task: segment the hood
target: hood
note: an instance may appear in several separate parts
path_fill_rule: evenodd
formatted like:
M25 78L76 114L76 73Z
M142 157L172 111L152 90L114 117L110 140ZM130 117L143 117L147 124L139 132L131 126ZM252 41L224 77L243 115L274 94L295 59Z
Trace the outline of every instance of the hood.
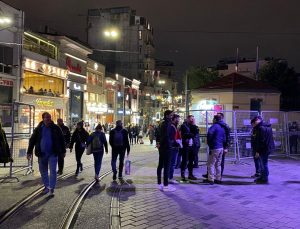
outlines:
M271 124L267 123L263 121L261 121L256 127L264 126L265 127L271 127Z
M118 132L119 131L124 128L120 126L118 126L115 128Z

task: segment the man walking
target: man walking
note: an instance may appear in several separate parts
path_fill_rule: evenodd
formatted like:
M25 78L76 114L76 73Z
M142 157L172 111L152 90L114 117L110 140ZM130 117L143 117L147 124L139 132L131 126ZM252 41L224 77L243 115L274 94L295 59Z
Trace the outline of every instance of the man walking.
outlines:
M172 140L172 136L175 136L175 130L172 126L171 121L173 115L173 111L167 109L164 113L164 119L162 123L161 123L156 137L156 141L157 147L159 151L159 161L157 169L157 180L159 187L160 190L165 191L173 191L177 190L173 187L169 186L169 178L171 161L172 155L172 150L171 152L173 142ZM164 169L163 178L163 187L161 184L161 179L162 169Z
M127 149L127 156L129 155L130 151L130 146L128 136L128 132L127 130L123 128L123 125L121 120L117 120L119 121L116 121L116 128L112 129L109 134L109 142L112 148L112 155L111 164L113 172L113 180L116 180L117 176L117 173L116 162L119 155L119 171L118 178L122 180L122 175L124 163L125 153Z
M251 140L251 144L255 162L256 170L258 170L261 172L260 176L254 181L258 184L267 184L268 182L269 171L268 166L268 158L270 154L274 151L275 147L271 125L266 123L262 120L261 116L257 116L251 120L251 124L253 128Z
M58 120L57 118L57 125L60 127L64 137L65 143L66 148L69 148L70 140L71 137L70 132L68 127L64 125L63 121L60 117ZM59 155L58 158L58 175L62 175L63 174L64 162L64 155Z
M182 153L181 172L181 176L182 180L186 180L185 174L186 166L188 169L188 179L191 180L197 180L197 179L193 174L193 165L195 157L195 152L193 147L194 145L193 138L195 137L193 133L191 131L191 125L194 121L194 116L192 115L188 115L187 120L182 124L180 129L181 133L183 148Z
M38 158L39 168L44 186L45 187L43 193L45 194L50 191L50 195L53 196L57 178L56 169L57 164L58 160L58 156L64 156L66 152L65 143L64 137L60 128L51 120L51 115L47 112L43 112L42 117L43 121L38 124L33 133L29 141L29 145L27 153L27 158L28 160L32 159L33 150L35 147L35 154ZM50 175L49 177L48 170L48 165L50 170Z
M225 131L221 126L220 124L221 120L221 116L217 115L215 115L213 120L213 124L209 129L207 135L207 141L209 148L208 169L208 179L203 181L206 183L212 184L216 183L217 184L221 184L221 164L223 152L223 147L226 141Z

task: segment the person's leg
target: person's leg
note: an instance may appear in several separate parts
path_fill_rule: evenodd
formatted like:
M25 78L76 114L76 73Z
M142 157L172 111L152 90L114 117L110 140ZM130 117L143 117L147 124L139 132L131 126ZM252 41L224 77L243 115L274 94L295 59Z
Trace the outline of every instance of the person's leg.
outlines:
M78 157L79 155L79 166L81 172L83 169L83 165L81 161L82 156L84 152L85 148L80 148L79 153Z
M112 151L111 165L113 173L113 178L115 181L117 172L116 166L116 163L118 155L118 153L115 149L113 150Z
M225 163L225 154L223 150L223 152L221 162L220 167L221 165L221 176L223 176L223 174Z
M160 186L161 182L161 176L163 165L163 153L161 149L159 149L159 158L157 170L157 182Z
M263 154L261 154L259 158L260 159L261 169L261 177L260 179L264 181L268 181L269 172L268 165L268 160L269 154L265 153Z
M75 174L78 175L81 161L80 149L79 148L75 148L75 155L77 166Z
M171 154L171 161L170 168L169 179L173 179L174 172L177 160L178 152L178 148L174 148L170 151L172 151Z
M181 169L181 176L184 180L185 178L185 171L187 166L188 156L188 150L187 148L183 148L182 152L182 156Z
M164 156L163 154L164 158L163 166L164 168L164 182L163 180L164 186L168 186L169 182L170 169L172 154L172 152L169 148L167 151L166 149Z
M119 173L118 177L121 178L122 178L123 169L124 165L125 153L125 149L124 149L120 152L119 157Z
M99 177L100 167L100 152L93 152L94 162L95 177Z
M216 159L215 150L211 150L209 154L208 163L207 168L208 166L208 180L212 182L214 181L215 175L215 166L214 166L216 162Z
M58 157L53 155L51 155L48 160L50 172L50 189L53 190L55 189L56 185L57 177L57 173L56 173Z
M64 163L64 158L61 154L59 157L58 155L58 173L61 174L63 173Z
M176 169L181 167L182 152L182 148L179 148L179 150L176 163L176 168L175 166Z
M255 156L252 158L254 159L255 169L255 176L257 176L257 177L261 175L261 166L260 163L261 165L260 160L259 158L255 158Z
M221 166L223 151L223 149L219 149L217 150L216 151L216 160L215 165L216 175L216 179L217 181L221 181L222 177L221 172Z
M188 147L188 164L189 178L194 178L193 171L193 165L195 157L195 152L192 147Z
M49 183L48 166L48 158L40 157L38 157L39 170L41 175L42 181L45 187L49 189Z
M200 147L194 147L194 163L193 161L194 168L199 168L199 159L198 155L199 153Z

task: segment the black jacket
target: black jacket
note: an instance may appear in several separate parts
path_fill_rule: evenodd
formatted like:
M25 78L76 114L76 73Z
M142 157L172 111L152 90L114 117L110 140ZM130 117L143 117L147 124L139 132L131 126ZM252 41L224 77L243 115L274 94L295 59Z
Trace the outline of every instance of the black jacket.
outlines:
M117 148L119 148L114 145L114 138L115 130L120 131L122 128L123 140L123 146L121 148L126 150L127 148L127 153L131 152L130 151L130 146L128 136L128 131L119 126L116 127L116 128L110 131L109 136L109 142L113 150Z
M190 125L186 122L184 122L181 126L180 128L182 140L183 147L188 147L189 145L189 140L194 138L195 137L193 133L192 133L190 129Z
M263 122L263 121L253 128L251 139L251 144L254 155L257 151L260 154L265 154L265 153L269 154L273 152L275 150L275 146L273 136L273 132L270 124L267 124Z
M176 130L172 125L171 121L164 119L164 120L160 125L156 138L156 142L159 143L161 149L170 149L177 146L177 144L174 137L176 132Z
M194 135L193 140L193 146L195 147L199 147L201 146L200 137L200 131L197 125L194 125L193 124L189 125L190 127L190 132Z
M82 144L86 144L89 137L89 133L83 128L79 131L77 128L72 135L72 136L70 144L70 149L73 149L74 142L75 144L75 148L83 148L82 145Z
M58 126L52 122L50 125L52 140L52 145L53 149L52 150L53 154L60 156L66 153L64 136L59 126ZM32 155L33 151L34 147L35 149L35 154L37 157L41 156L41 145L40 145L42 137L42 128L43 122L40 122L39 124L34 130L29 141L29 146L27 152L27 154Z
M60 127L64 136L66 146L70 144L70 140L71 136L69 128L66 126L64 125Z
M12 160L9 147L7 140L5 131L2 128L0 123L0 163L5 163L12 162Z

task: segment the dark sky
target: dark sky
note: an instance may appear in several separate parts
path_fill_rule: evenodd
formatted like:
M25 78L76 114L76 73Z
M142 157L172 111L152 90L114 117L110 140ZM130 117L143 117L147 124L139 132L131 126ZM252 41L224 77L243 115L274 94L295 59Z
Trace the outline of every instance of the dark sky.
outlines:
M103 8L121 6L129 6L137 10L137 15L146 16L155 29L155 37L156 53L158 58L175 61L178 72L182 73L189 65L213 65L222 57L234 57L238 46L241 57L256 57L256 46L260 45L260 57L278 57L287 59L291 65L300 71L300 18L299 14L300 0L200 0L116 0L20 0L3 0L15 7L24 10L26 17L25 22L28 27L42 29L46 24L60 32L79 37L84 41L85 17L80 15L86 15L87 9L92 8Z

